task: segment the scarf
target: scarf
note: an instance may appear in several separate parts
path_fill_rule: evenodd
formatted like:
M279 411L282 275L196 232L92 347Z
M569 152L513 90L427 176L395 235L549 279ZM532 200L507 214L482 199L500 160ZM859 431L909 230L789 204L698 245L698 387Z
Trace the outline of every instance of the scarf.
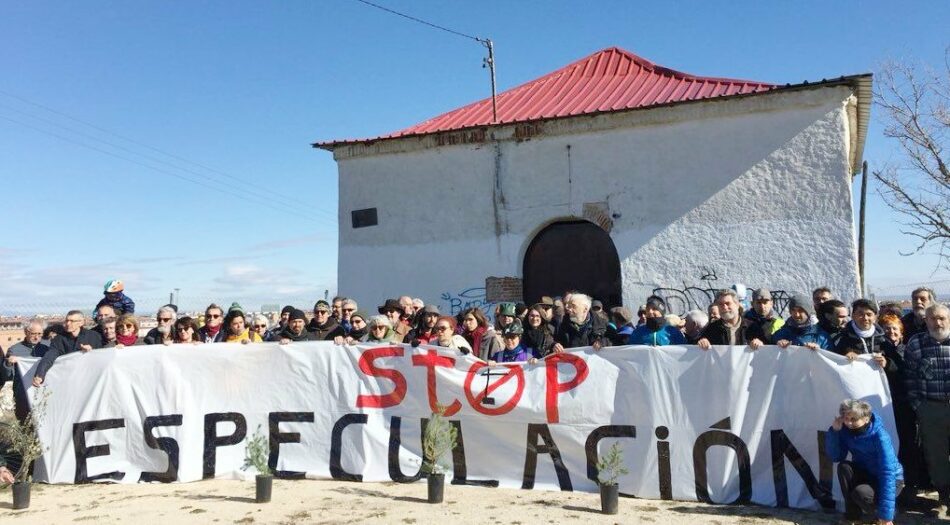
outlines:
M206 333L211 337L215 337L220 330L223 325L219 325L215 327L206 324L204 327Z
M863 339L869 338L875 334L875 326L873 325L867 330L863 330L858 327L854 320L850 321L851 328L854 332L856 334Z
M137 334L132 334L124 336L117 333L116 338L116 342L125 346L131 346L135 344L138 338Z
M524 332L522 336L522 345L528 348L538 351L539 353L543 351L544 338L544 328L545 326L542 320L542 323L539 327L533 328L528 325L524 326Z
M464 335L465 338L469 343L475 352L479 351L483 337L487 330L487 328L482 326L478 326L475 330Z
M356 340L360 340L367 334L367 330L365 328L363 329L353 329L349 332L349 336Z

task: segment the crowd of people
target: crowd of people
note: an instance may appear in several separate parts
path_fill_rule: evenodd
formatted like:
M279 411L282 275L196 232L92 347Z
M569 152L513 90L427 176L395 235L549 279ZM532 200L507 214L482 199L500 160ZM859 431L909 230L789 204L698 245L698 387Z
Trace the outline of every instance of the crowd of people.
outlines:
M3 352L0 381L11 380L18 357L40 357L32 383L41 387L51 366L60 355L109 347L184 344L332 341L338 344L371 343L400 343L436 345L472 355L489 363L534 362L571 348L592 347L596 350L622 345L694 345L704 351L715 345L746 346L752 351L769 344L827 350L883 369L889 383L900 446L897 452L866 402L846 400L827 436L827 452L845 467L839 469L839 480L848 497L847 516L858 521L863 513L875 514L883 524L891 521L897 504L913 506L919 490L936 487L940 498L937 513L947 517L950 490L950 311L929 288L917 288L911 295L912 309L905 314L899 306L858 299L847 305L822 286L808 295L791 294L786 319L775 310L772 293L763 287L752 292L751 308L745 310L735 289L721 290L707 310L691 310L681 317L668 312L663 298L651 295L635 313L623 306L608 308L580 291L569 291L560 297L543 297L533 305L505 302L495 305L490 317L479 308L468 308L449 316L436 306L408 296L386 299L371 316L351 298L339 297L315 302L310 315L295 306L284 306L275 322L260 314L248 315L238 302L227 308L211 303L200 317L179 316L176 305L163 305L156 313L157 326L142 336L132 300L124 294L121 281L109 281L89 327L82 311L69 311L62 326L49 326L37 319L26 324L23 341Z

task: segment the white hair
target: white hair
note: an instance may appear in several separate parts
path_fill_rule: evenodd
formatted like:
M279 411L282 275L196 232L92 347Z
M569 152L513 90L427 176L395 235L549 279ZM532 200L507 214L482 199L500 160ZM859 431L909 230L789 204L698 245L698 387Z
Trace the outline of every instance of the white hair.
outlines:
M160 317L162 313L170 314L173 320L177 320L178 315L174 308L170 306L166 305L159 308L156 315L156 318Z
M414 298L412 302L413 302L413 306L419 309L421 309L425 307L425 305L424 301L420 298Z
M250 316L250 324L255 324L262 321L270 329L270 321L262 314L258 313Z
M383 315L375 315L370 318L367 324L370 330L374 326L382 325L392 329L392 323L387 316Z
M707 313L701 310L695 309L686 313L684 317L685 320L695 323L695 324L704 326L708 324L709 317Z
M945 315L950 316L950 308L946 305L939 303L935 303L927 308L925 312L926 316L931 316L935 314L939 311L943 311Z
M592 305L592 300L590 296L583 294L579 293L571 294L570 302L580 304L586 306L587 311L588 309L589 311Z
M872 410L870 404L864 401L852 399L845 399L839 406L839 415L844 416L848 414L854 414L862 418L871 416Z
M47 327L47 321L38 317L33 317L30 321L23 325L24 331L27 332L31 326L40 326L41 331L45 331Z
M348 298L343 300L342 305L342 306L351 305L352 305L354 311L358 309L358 305L356 301Z

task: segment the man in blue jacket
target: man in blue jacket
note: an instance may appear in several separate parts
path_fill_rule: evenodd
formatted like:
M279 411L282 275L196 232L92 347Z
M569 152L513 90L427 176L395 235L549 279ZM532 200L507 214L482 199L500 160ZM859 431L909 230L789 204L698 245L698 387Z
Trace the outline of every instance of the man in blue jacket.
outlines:
M635 328L628 339L627 344L632 345L665 346L686 344L685 336L679 329L666 323L666 305L662 298L654 295L649 297L646 302L645 309L646 323Z
M895 500L903 487L903 470L889 436L883 424L872 411L870 405L863 401L849 399L842 402L839 407L839 414L825 436L826 451L831 460L838 463L838 478L845 501L845 520L861 521L864 514L875 515L880 525L892 525L896 510ZM845 460L850 452L851 461Z

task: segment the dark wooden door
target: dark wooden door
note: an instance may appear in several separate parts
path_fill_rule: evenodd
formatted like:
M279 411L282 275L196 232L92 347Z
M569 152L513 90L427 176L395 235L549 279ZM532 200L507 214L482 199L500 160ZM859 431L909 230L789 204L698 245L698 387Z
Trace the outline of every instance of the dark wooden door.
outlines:
M619 257L610 235L597 225L586 221L567 221L552 224L540 231L528 247L523 263L524 297L526 304L532 304L545 295L552 297L562 295L565 290L574 289L582 291L603 302L606 307L622 305L622 288Z

